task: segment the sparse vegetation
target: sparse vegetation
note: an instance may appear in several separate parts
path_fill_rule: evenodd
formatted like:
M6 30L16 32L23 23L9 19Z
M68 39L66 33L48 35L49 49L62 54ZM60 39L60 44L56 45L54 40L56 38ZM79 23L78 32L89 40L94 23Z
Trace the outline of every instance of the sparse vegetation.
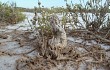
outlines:
M28 50L31 50L29 51L25 51L18 53L19 52L12 53L8 52L0 51L0 55L9 55L13 56L14 55L19 55L23 57L19 59L16 62L16 69L19 70L54 70L52 69L59 70L74 70L72 69L79 70L86 70L101 69L101 67L105 70L109 70L110 68L110 47L109 45L109 49L105 49L105 47L102 48L102 44L110 45L110 15L108 5L110 2L109 0L106 0L104 4L102 4L102 0L90 0L86 2L83 1L85 0L79 0L81 4L73 4L71 0L71 4L67 4L67 0L63 0L66 2L66 8L62 7L54 8L56 7L51 7L51 9L47 8L44 7L40 1L41 0L38 0L38 7L33 8L35 9L31 9L19 8L19 9L23 11L28 11L34 12L34 17L30 20L31 21L27 20L29 22L31 29L27 30L22 30L20 31L16 29L11 32L9 30L9 33L4 33L4 35L0 35L0 37L4 39L8 39L8 35L12 35L11 36L12 41L17 41L17 43L21 46L18 48L23 49L24 47L33 48ZM18 12L18 6L17 8L15 3L14 3L9 6L6 2L5 6L4 4L0 4L0 9L4 9L1 11L3 14L2 19L1 17L2 22L6 22L13 23L21 21L25 18L22 14L23 13ZM72 40L66 39L72 36ZM29 53L34 53L34 56L30 56L31 54ZM7 15L8 16L10 17L8 19ZM3 46L5 45L3 42ZM15 46L14 49L16 49ZM2 44L1 42L0 45Z
M31 62L32 64L33 62L35 63L30 66L29 65L30 63L27 63L27 66L31 68L30 69L34 70L35 69L47 69L51 70L51 68L56 67L57 67L58 64L65 65L69 64L73 66L75 66L75 64L72 65L69 61L72 61L72 63L76 63L76 70L80 69L80 63L85 63L88 65L85 67L86 68L81 70L90 70L95 66L97 70L97 67L103 66L109 69L110 67L109 59L107 57L109 57L105 54L107 50L106 50L102 48L97 44L93 44L89 45L89 46L83 43L83 42L79 44L80 43L76 43L79 45L68 45L64 48L58 48L60 47L54 48L53 49L50 45L50 43L48 43L50 39L59 41L56 39L58 38L54 39L54 38L61 34L59 33L61 32L57 33L59 31L53 32L56 30L53 30L54 28L55 27L51 28L50 25L54 23L56 24L60 24L61 22L62 27L67 31L69 30L70 33L69 36L73 35L75 37L74 33L76 33L78 38L79 37L80 37L87 41L88 40L93 40L97 41L98 39L98 43L100 43L104 41L106 43L110 43L110 39L104 38L103 37L100 33L104 31L101 29L105 28L104 24L105 25L108 27L110 27L106 25L106 21L108 25L110 20L109 17L109 15L107 15L108 11L108 7L106 3L105 6L101 5L98 4L100 3L94 2L92 1L91 3L87 2L86 5L82 6L82 4L77 4L73 6L72 4L72 6L66 3L67 5L66 13L64 10L63 10L59 12L54 12L57 10L53 9L55 10L52 9L53 12L44 11L41 7L41 3L39 1L38 3L40 11L41 16L39 16L36 14L38 10L35 9L35 15L32 21L33 24L35 25L38 20L38 23L37 23L39 26L35 28L35 31L37 31L41 34L40 35L36 36L40 38L40 41L36 40L32 43L36 43L34 42L37 41L35 46L39 47L35 50L38 50L41 57L34 58L36 59ZM50 22L51 20L49 19L54 13L54 15L59 13L63 15L61 19L59 20L58 18L54 17L55 19L52 20L54 22ZM70 31L68 26L67 28L67 24L70 23L69 25L73 28ZM80 16L81 18L84 23L83 23L78 19ZM109 36L109 33L107 32L104 33L108 36ZM88 58L92 58L93 60L91 61L90 62ZM78 50L78 48L82 49L85 51ZM64 67L60 69L62 69L66 70L66 68ZM82 29L82 32L78 32L78 30L81 31ZM45 63L45 62L48 62L46 66ZM60 35L58 39L60 39L61 36ZM52 41L53 45L54 47L54 43ZM43 61L41 62L39 64L39 61ZM109 31L110 33L110 30L106 29ZM107 18L108 20L104 19ZM20 64L17 65L20 66ZM16 68L19 69L19 67ZM74 28L77 27L79 28ZM67 64L64 63L66 62ZM102 10L103 8L103 12ZM28 61L30 62L30 60ZM56 70L58 70L57 68ZM93 16L90 16L91 15ZM83 25L84 24L86 25ZM21 63L22 65L22 62Z

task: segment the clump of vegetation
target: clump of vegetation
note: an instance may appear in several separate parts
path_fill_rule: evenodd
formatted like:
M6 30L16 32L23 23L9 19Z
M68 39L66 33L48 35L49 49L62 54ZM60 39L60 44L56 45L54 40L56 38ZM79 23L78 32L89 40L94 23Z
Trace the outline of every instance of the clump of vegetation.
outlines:
M25 19L25 15L22 14L18 8L17 10L16 3L11 3L11 4L7 2L8 3L1 3L0 1L0 21L2 26L3 21L5 23L14 24L24 20Z
M83 22L85 22L80 24L85 24L85 29L96 31L98 31L103 27L101 26L105 27L102 25L106 25L110 22L106 22L110 20L109 17L110 17L109 14L107 14L109 11L109 1L106 0L104 3L104 5L103 5L101 0L95 0L97 1L92 0L88 1L85 3L83 3L85 2L80 0L80 4L74 4L71 2L72 5L70 5L66 3L67 5L68 12L71 12L73 14L72 17L74 14L74 13L79 17L80 17L82 18L80 19L77 19L78 22L76 23L80 23L80 20L82 19Z
M67 0L65 0L66 2L67 7L68 11L68 13L69 11L72 18L71 20L74 20L70 22L73 23L77 26L75 27L78 27L80 29L84 29L88 31L87 33L94 35L95 35L96 38L101 39L101 41L108 42L110 42L110 40L107 40L110 35L110 31L109 26L110 28L109 24L110 26L110 16L108 12L109 12L109 5L110 1L108 0L107 0L104 2L101 1L103 0L99 0L93 1L95 0L90 0L86 2L84 0L82 1L80 0L80 3L78 4L73 4L71 0L71 4L69 4L68 5Z

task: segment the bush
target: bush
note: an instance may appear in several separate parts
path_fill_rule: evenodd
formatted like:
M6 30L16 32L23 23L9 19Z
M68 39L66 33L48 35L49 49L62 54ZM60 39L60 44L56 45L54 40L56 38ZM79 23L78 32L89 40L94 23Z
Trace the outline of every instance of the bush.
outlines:
M25 19L25 15L21 13L19 9L16 7L16 3L10 3L12 4L6 3L1 3L0 1L0 21L3 22L13 24L17 23L24 20Z
M90 0L85 2L84 0L81 1L81 0L80 1L80 3L78 4L73 4L71 1L72 5L71 4L67 4L67 8L70 13L71 11L73 15L71 16L74 16L74 14L79 15L77 16L81 18L79 20L78 18L76 24L82 24L80 27L81 27L90 31L97 32L95 33L99 32L102 32L102 30L105 26L108 27L109 27L110 21L109 23L110 19L110 15L107 13L110 11L109 8L109 1L107 0L105 0L105 3L104 1L102 5L102 0ZM85 3L85 4L82 3L86 2ZM85 25L83 26L82 27L83 24Z

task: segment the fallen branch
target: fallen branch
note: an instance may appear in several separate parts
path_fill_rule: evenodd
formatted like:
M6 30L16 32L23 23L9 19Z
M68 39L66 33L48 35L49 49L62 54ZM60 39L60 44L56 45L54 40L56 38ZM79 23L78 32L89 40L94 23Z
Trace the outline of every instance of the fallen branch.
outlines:
M77 32L86 32L91 34L97 38L104 41L105 42L106 42L110 43L110 40L107 39L102 37L103 36L100 36L88 30L74 30Z
M35 48L31 50L23 53L18 53L18 54L16 53L12 53L4 51L0 51L0 56L3 55L10 55L8 56L17 55L28 54L36 50L38 48Z
M110 43L110 40L107 39L95 34L95 33L92 32L87 30L87 32L95 36L95 37L100 39L106 42Z
M110 33L110 28L107 33L104 38L107 38L108 37Z

